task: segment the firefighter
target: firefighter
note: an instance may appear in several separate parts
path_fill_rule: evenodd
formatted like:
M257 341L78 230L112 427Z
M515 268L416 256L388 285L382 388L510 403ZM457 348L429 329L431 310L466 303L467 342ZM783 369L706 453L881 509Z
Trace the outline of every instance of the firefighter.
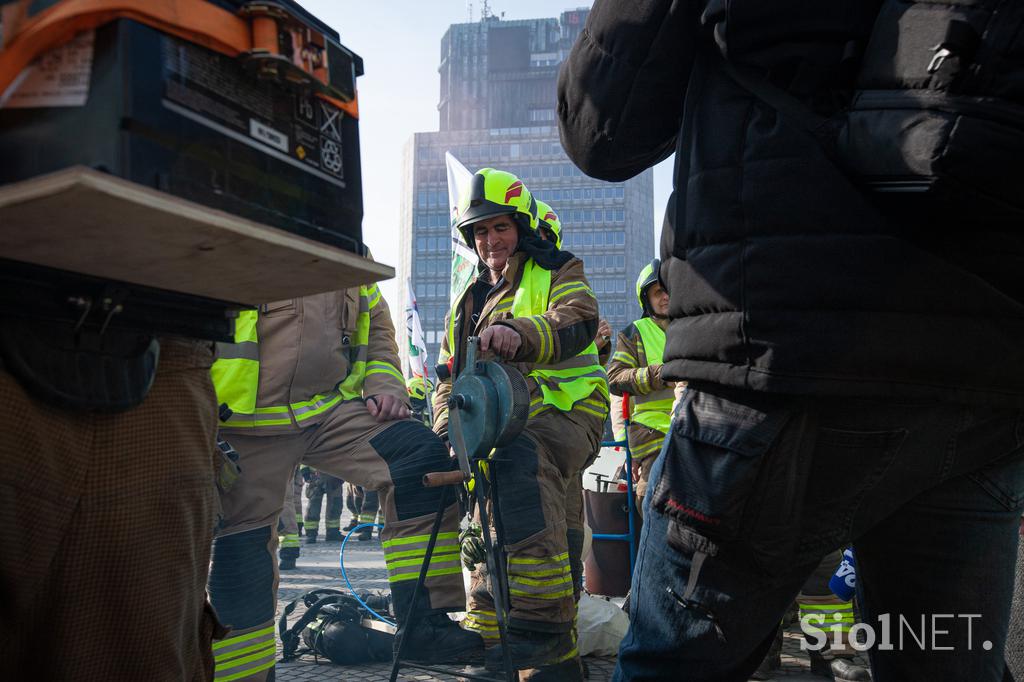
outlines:
M509 632L510 660L531 679L581 680L580 661L571 634L575 612L574 593L566 535L566 493L568 485L597 449L608 408L607 381L593 342L598 326L598 304L586 280L580 260L537 237L537 207L528 189L513 174L489 168L477 172L460 204L456 226L480 257L479 273L449 313L440 355L440 381L434 400L434 430L446 438L448 419L446 402L453 382L465 366L468 336L480 336L480 351L494 354L511 363L525 375L531 392L531 407L525 431L509 445L496 449L490 469L496 476L508 569L510 604ZM478 564L472 573L466 625L488 638L487 667L493 670L501 665L494 606L482 565Z
M275 614L277 574L273 557L277 539L274 529L294 467L302 463L380 492L387 523L382 542L400 632L405 630L405 619L442 491L421 486L422 474L449 468L449 456L441 441L420 423L410 419L390 314L377 286L371 285L269 304L239 314L234 344L221 344L211 373L220 403L226 403L231 415L221 424L221 435L239 452L240 477L221 498L224 520L214 544L209 583L211 599L222 621L232 627L230 635L214 644L217 680L266 680L274 678L275 644L273 620ZM408 659L435 662L459 660L483 651L481 639L450 621L445 612L463 610L465 597L459 561L457 504L448 506L419 606L422 616L408 633Z
M642 508L642 500L646 493L649 473L668 431L671 418L674 384L661 380L662 357L665 341L669 296L657 280L660 260L656 258L641 271L636 284L636 294L642 310L642 316L619 333L615 352L608 366L608 378L611 391L617 395L629 394L632 398L631 422L628 435L633 467L631 474L636 483L637 506Z
M340 527L340 519L344 507L343 500L344 481L329 474L319 472L309 467L303 467L307 481L306 496L309 501L306 510L306 526L307 544L313 544L317 542L322 508L326 497L325 533L324 540L328 542L340 542L342 538Z

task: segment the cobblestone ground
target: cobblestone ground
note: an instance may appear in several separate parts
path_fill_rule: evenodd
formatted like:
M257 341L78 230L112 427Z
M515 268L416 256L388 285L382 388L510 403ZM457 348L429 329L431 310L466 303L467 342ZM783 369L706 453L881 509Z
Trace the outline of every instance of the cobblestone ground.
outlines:
M340 543L320 543L307 545L303 536L302 552L295 571L282 571L279 590L278 617L287 604L309 590L326 587L345 589L339 566ZM290 663L277 663L276 682L344 681L377 682L389 680L390 664L383 663L357 666L337 666L323 660L315 661L312 655L305 655ZM378 541L358 542L353 539L345 545L345 566L349 578L357 589L387 589L387 581L382 552ZM792 627L785 636L782 659L782 668L773 679L791 682L829 679L809 674L809 660L799 649L800 633ZM614 658L587 657L591 682L602 682L610 679L615 665ZM441 680L452 681L461 678L428 674L408 669L399 676L399 680L432 682ZM301 606L291 618L292 623L302 612Z

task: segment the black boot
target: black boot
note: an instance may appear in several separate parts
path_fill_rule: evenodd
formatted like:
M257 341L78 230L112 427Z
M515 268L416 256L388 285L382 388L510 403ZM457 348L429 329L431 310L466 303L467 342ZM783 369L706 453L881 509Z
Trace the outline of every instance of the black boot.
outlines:
M562 664L551 663L565 657L574 647L571 632L551 633L509 628L507 638L510 648L510 661L517 670L540 669ZM503 646L499 644L487 650L485 662L488 672L498 672L504 669Z
M583 682L584 678L582 660L577 656L562 662L543 666L522 672L519 679L531 682Z
M346 533L354 529L359 523L358 519L354 515L350 520L348 524L343 528L341 530Z
M373 528L374 527L368 526L361 529L356 535L355 539L359 541L368 541L372 540Z
M297 568L296 563L296 557L292 556L281 556L279 563L279 570L294 570Z
M830 667L830 671L836 682L867 682L872 679L869 670L865 667L845 657L837 657L832 660Z
M317 541L317 532L308 532L306 538L306 544L315 544Z
M339 542L343 539L339 528L328 528L325 533L324 541L329 542Z
M451 663L469 663L478 662L483 658L484 646L483 639L479 634L462 628L445 614L437 612L421 616L410 630L406 633L406 628L400 622L395 641L395 651L397 652L399 638L408 637L403 650L403 660L428 664Z

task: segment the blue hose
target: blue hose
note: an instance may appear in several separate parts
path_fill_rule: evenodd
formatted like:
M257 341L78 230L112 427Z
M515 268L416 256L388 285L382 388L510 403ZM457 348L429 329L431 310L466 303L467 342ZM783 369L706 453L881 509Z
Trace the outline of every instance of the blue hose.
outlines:
M346 585L358 603L377 619L394 627L398 627L395 623L380 615L366 604L356 593L347 576L344 564L344 557L345 547L349 538L362 528L370 527L383 528L383 524L369 523L364 523L356 526L346 535L342 542L340 550L339 560L342 576Z

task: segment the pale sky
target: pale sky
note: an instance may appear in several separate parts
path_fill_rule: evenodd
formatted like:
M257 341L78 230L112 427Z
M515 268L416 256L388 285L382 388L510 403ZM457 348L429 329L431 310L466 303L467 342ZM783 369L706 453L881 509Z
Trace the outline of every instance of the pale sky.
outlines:
M466 22L470 17L466 0L299 0L302 6L339 32L342 44L363 57L366 74L358 80L361 149L365 208L362 236L377 260L395 266L398 261L399 203L403 144L416 132L436 131L438 127L437 105L439 89L440 40L450 24ZM491 0L491 13L510 19L557 17L564 10L589 6L590 2L575 0ZM655 240L656 249L666 201L671 190L671 159L655 168L654 193L654 215L659 227ZM401 316L406 302L396 300L397 288L394 280L380 284L393 314ZM472 2L474 22L480 19L482 1Z

